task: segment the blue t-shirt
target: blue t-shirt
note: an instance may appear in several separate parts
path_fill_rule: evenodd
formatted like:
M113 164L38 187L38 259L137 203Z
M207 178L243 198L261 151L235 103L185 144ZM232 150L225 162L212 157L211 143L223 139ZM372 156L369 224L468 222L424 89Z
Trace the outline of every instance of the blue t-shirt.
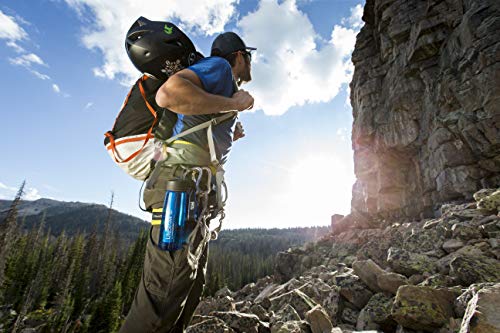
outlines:
M206 92L227 97L231 97L234 93L233 78L230 64L226 59L217 56L204 58L188 68L197 74ZM230 119L213 127L213 136L217 157L222 164L226 162L230 152L233 140L233 135L236 119ZM178 119L174 129L174 135L219 116L221 114L193 115L194 116L178 114ZM207 134L207 130L205 129L185 136L179 139L196 144L203 148L208 150Z

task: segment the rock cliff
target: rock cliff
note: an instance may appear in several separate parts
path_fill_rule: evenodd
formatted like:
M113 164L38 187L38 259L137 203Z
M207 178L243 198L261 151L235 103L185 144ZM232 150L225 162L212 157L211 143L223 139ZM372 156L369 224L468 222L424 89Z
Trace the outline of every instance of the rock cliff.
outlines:
M358 35L352 58L355 67L351 88L351 101L354 119L352 134L352 144L354 151L356 182L353 188L352 210L383 218L415 218L434 217L436 208L446 202L471 199L473 193L482 188L499 186L500 180L500 2L496 0L434 0L418 1L396 0L366 0L363 18L365 24Z

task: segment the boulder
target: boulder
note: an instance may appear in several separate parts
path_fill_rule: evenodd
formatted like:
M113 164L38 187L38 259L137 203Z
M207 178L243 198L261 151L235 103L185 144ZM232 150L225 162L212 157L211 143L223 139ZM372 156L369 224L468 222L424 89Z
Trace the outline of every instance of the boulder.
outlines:
M294 289L294 290L278 296L270 298L271 305L270 310L275 311L282 309L285 305L289 305L294 308L299 315L300 319L304 319L307 312L317 305L311 298L298 289Z
M234 311L229 312L212 312L211 315L216 317L220 319L226 323L230 327L237 332L254 333L259 333L260 326L266 327L267 325L260 321L256 315L252 314L242 313Z
M254 304L250 306L249 310L251 313L256 315L261 321L265 321L268 322L269 320L269 316L267 312L261 305L257 304Z
M270 317L269 323L271 324L271 328L279 323L283 323L289 321L300 321L301 319L299 315L295 309L290 305L289 304L285 304L285 305Z
M235 333L235 331L231 328L222 320L215 317L211 317L194 325L192 325L186 328L186 333L204 333L208 332L215 333Z
M335 277L336 284L340 287L340 295L344 297L348 301L354 305L359 309L362 309L367 303L373 294L367 287L365 284L360 281L359 277L351 274L342 274Z
M391 310L391 316L400 325L416 330L435 331L447 323L449 318L453 317L453 302L457 296L455 292L444 289L434 289L429 287L413 286L407 285L399 288Z
M439 287L450 287L455 286L459 284L456 278L451 277L447 275L439 274L439 273L431 276L425 279L423 282L419 283L420 286Z
M387 260L391 268L396 272L402 274L406 276L410 276L414 274L433 273L437 270L434 260L423 254L419 254L410 252L401 248L391 247L388 252Z
M450 239L444 242L442 247L445 252L448 253L454 252L465 246L464 242L460 240L456 239Z
M391 272L387 272L377 277L377 283L381 290L396 295L397 291L400 286L409 284L408 279L403 275Z
M371 291L375 292L379 292L382 290L379 286L377 281L379 276L385 274L385 271L382 269L374 262L370 259L366 260L355 261L352 266L355 273L370 289Z
M320 305L316 305L316 306L307 312L305 316L306 320L309 324L311 328L312 333L331 333L333 326L330 320L329 316L326 312Z
M219 298L207 297L202 300L198 305L196 309L195 314L203 316L208 315L214 311L235 311L236 309L234 300L228 296Z
M358 318L356 326L356 330L375 330L380 328L385 331L393 331L397 325L391 317L391 310L393 302L393 298L386 294L382 293L377 293L370 299L368 303L361 311Z
M481 198L478 203L478 208L488 212L498 212L500 209L500 189L497 189L496 191L488 195Z
M347 307L342 310L341 317L342 322L354 325L357 323L360 312L360 311Z
M468 303L461 326L460 333L500 333L500 283L497 283L492 286L487 286L479 290Z
M459 255L450 262L450 276L457 278L465 287L474 283L487 282L495 282L500 281L500 261L489 257L483 256Z
M387 272L381 268L374 262L370 259L367 260L357 261L353 263L354 272L358 275L363 282L369 287L371 291L376 292L384 291L392 294L396 294L398 288L402 285L408 284L407 278L403 275L391 272Z
M312 333L310 328L307 322L305 321L289 321L284 323L283 323L278 326L271 329L271 333Z
M340 294L340 288L334 285L330 286L317 277L313 279L308 279L306 283L298 288L308 296L316 303L322 306L332 320L332 324L336 325L336 319L338 311L339 306Z
M232 297L233 295L233 294L230 289L226 286L224 287L216 292L215 292L214 296L217 297L225 297L227 296Z

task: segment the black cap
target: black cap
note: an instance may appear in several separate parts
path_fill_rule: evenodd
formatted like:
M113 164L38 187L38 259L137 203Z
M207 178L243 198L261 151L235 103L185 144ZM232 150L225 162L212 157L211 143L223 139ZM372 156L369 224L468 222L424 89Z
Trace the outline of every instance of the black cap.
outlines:
M225 57L230 54L237 51L242 50L257 50L253 47L247 47L243 41L236 33L232 32L225 32L216 37L212 45L211 52L211 56L218 56Z

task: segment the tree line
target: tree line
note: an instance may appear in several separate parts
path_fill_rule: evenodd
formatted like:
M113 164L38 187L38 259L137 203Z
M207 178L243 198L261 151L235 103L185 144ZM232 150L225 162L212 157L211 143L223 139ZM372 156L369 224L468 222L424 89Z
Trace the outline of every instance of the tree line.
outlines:
M129 310L141 277L146 246L149 235L148 229L139 231L137 239L126 247L122 246L119 229L113 228L111 221L113 194L101 233L97 223L89 233L71 231L72 237L64 230L56 236L51 235L50 225L46 225L43 215L38 224L32 224L30 229L26 231L23 221L19 219L17 208L23 194L25 183L23 182L10 207L4 220L0 222L0 331L19 333L24 327L38 327L36 332L117 332ZM264 233L260 230L251 229L241 230L228 230L221 233L218 240L210 243L206 285L204 295L212 295L225 285L234 291L261 277L272 274L274 263L274 254L291 246L298 245L316 236L319 230L324 233L326 229L271 230Z

